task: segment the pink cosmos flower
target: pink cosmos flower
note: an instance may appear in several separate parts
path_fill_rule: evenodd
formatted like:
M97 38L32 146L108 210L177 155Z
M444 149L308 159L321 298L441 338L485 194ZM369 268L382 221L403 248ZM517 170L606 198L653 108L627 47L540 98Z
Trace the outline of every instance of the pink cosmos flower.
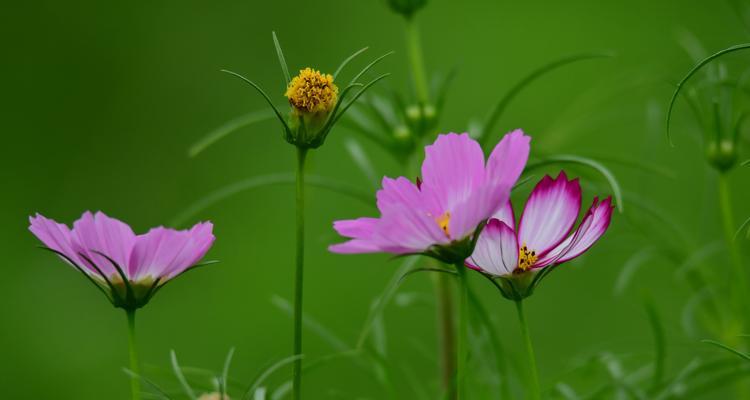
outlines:
M562 171L555 180L547 175L536 185L528 199L517 228L511 202L506 201L504 206L490 219L477 241L473 254L466 261L467 266L491 276L501 278L503 294L512 299L527 297L541 278L555 266L577 257L589 249L604 233L610 224L613 208L610 197L600 202L596 197L574 233L573 229L581 207L581 190L578 179L569 180ZM535 274L541 270L545 274Z
M101 212L93 214L87 211L74 223L72 228L38 214L30 219L30 230L44 245L82 273L101 290L115 306L129 310L134 310L146 304L154 294L170 280L193 267L206 264L197 264L211 247L215 239L212 233L213 225L209 222L200 223L187 230L180 231L161 227L154 228L144 234L136 235L128 225Z
M423 253L451 263L462 262L471 252L473 235L481 224L497 212L508 200L510 191L523 170L528 157L530 138L519 129L506 135L492 152L486 164L481 146L466 134L451 133L438 136L435 142L425 148L426 155L421 170L422 180L415 183L403 177L395 179L384 177L381 188L377 193L377 205L382 215L378 218L364 218L336 221L333 228L341 235L352 239L347 242L330 246L330 251L338 253L360 253L383 252L398 254Z

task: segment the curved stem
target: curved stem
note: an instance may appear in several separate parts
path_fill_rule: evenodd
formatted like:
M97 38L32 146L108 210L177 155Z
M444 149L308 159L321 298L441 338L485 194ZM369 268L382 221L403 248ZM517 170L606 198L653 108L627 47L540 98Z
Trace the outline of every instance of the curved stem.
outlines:
M535 356L532 343L524 313L522 300L516 300L516 307L522 334L524 339L528 358L531 381L531 391L530 398L533 400L537 400L541 399L538 373Z
M135 333L135 310L127 310L126 312L128 324L128 341L129 347L130 369L133 374L131 377L131 386L132 400L141 400L140 373L139 362L138 360L136 338Z
M468 287L466 273L466 267L461 263L457 263L456 267L459 279L459 320L458 331L456 373L456 399L466 399L464 380L467 369L468 357L468 326L469 322L468 315Z
M294 312L294 335L293 356L298 356L294 363L293 372L293 399L298 400L301 398L301 379L302 361L300 356L302 353L302 317L303 295L304 249L304 171L307 149L301 148L297 148L296 194L296 260L295 283Z
M422 106L428 103L429 99L429 92L421 45L421 41L417 25L414 17L406 19L406 44L408 57L410 62L416 95L419 102Z

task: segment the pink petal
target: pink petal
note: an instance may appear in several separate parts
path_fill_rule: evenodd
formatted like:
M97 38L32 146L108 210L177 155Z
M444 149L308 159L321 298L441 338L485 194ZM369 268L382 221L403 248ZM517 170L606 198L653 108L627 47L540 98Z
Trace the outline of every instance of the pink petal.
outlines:
M406 178L402 177L395 179L384 177L382 181L382 188L376 194L378 207L382 214L387 213L393 206L400 207L406 206L416 209L424 209L425 205L422 199L423 196L417 186Z
M145 234L138 236L131 257L129 267L132 280L137 281L148 277L155 278L162 278L162 282L179 274L200 261L213 244L215 238L212 232L213 226L210 222L204 222L196 225L188 231L184 230L180 231L162 227L153 228Z
M109 276L117 274L116 269L112 266L111 262L104 257L100 256L97 252L107 255L121 267L126 275L128 274L129 257L135 242L135 235L130 227L122 221L109 217L100 211L93 214L87 211L73 225L72 235L76 244L75 249L87 255L103 272Z
M498 185L488 184L484 186L476 188L470 196L462 203L455 206L451 213L450 225L449 227L451 239L456 240L460 240L474 233L479 224L485 221L498 211L498 208L507 203L509 196L509 191L506 186Z
M525 135L522 130L518 129L505 135L501 141L494 148L487 162L487 175L488 181L495 182L499 184L507 186L509 191L515 185L526 164L530 149L530 137Z
M422 165L422 180L421 191L426 195L425 199L430 210L435 213L449 211L457 204L464 202L472 193L474 189L484 182L484 154L478 143L469 137L467 133L461 134L450 133L439 136L434 143L425 147L425 159Z
M611 221L611 218L614 207L611 203L611 196L599 203L598 198L594 198L592 205L587 212L575 233L562 242L554 249L537 262L535 266L542 267L551 264L559 264L577 257L589 249L606 231Z
M34 217L29 218L30 225L29 230L47 247L63 254L69 258L86 272L93 276L99 276L97 272L89 265L81 260L75 249L72 233L66 224L60 224L37 213ZM63 259L66 263L70 263L67 260Z
M480 235L473 253L471 257L466 260L467 266L474 269L478 268L483 271L496 276L511 274L518 264L518 258L519 250L517 240L512 228L499 220L492 218L488 223Z
M491 217L499 220L504 223L511 228L515 228L515 219L511 201L510 199Z
M342 236L352 238L352 240L344 243L336 244L329 246L329 251L336 253L352 254L359 253L369 253L381 251L380 249L372 240L373 233L379 220L375 218L364 217L353 220L340 220L334 222L334 229Z
M421 252L436 244L448 244L450 240L441 229L435 218L422 212L404 207L385 215L379 220L373 235L373 241L383 251L398 254Z
M546 176L539 182L532 192L526 204L519 223L518 234L519 244L525 244L531 250L542 256L551 249L558 245L571 231L578 216L581 205L581 190L577 178L569 182L565 173L561 172L556 179Z

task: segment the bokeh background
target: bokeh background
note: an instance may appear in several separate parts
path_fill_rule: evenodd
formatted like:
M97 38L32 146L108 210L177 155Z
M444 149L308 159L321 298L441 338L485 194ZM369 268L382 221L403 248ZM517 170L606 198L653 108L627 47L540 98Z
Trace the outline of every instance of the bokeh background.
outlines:
M282 105L283 82L271 39L271 30L277 31L292 71L309 65L331 72L347 54L370 45L369 58L393 49L396 53L375 69L394 73L379 89L410 90L402 20L381 1L188 1L108 2L75 0L4 3L0 13L2 152L1 156L0 237L4 265L0 283L0 393L12 399L126 399L128 381L121 368L127 364L125 317L70 268L41 250L27 228L27 217L36 212L69 224L85 210L102 210L131 224L137 232L169 222L205 194L255 175L293 171L294 149L285 142L275 121L264 122L231 135L193 159L186 154L190 145L225 121L266 105L250 88L218 71L225 67L253 77ZM690 36L711 52L748 39L748 32L732 3L635 0L625 2L432 0L418 18L429 72L459 68L440 123L440 131L464 131L471 119L484 116L505 90L531 70L565 54L609 50L617 57L577 63L546 76L524 91L501 118L494 136L519 126L533 137L532 154L576 154L597 158L612 168L626 192L637 196L700 245L721 240L713 171L707 166L695 124L685 103L677 103L674 131L676 147L670 149L664 137L664 113L674 85L694 62L679 43ZM272 297L291 298L293 275L293 186L280 185L243 192L200 212L190 222L211 219L218 239L209 257L222 263L184 276L162 291L139 315L139 344L146 375L174 388L166 373L172 348L184 364L218 370L229 347L237 347L231 377L248 383L263 367L291 352L291 318L272 303ZM656 258L642 266L619 295L614 288L629 257L647 246L659 249L662 244L648 232L665 224L626 202L624 214L616 214L610 232L584 257L556 272L526 304L544 386L556 384L583 357L605 351L647 361L655 351L642 299L651 298L661 316L668 340L668 371L674 373L695 357L709 357L718 351L686 333L680 317L690 293L671 265ZM344 256L327 253L326 246L339 240L331 228L332 220L372 213L368 205L313 187L309 191L305 312L350 346L354 344L373 298L380 293L400 263L384 255ZM415 385L432 394L437 386L435 315L431 280L426 275L412 277L402 286L400 300L386 309L387 348L400 398L414 398ZM306 374L304 389L309 398L386 398L370 372L343 358ZM374 193L374 188L345 152L344 140L357 134L339 126L311 159L310 173L334 178ZM515 358L523 355L512 305L476 275L471 280L499 327L505 348ZM738 168L731 175L737 226L750 214L749 169ZM361 140L381 174L396 175L401 168L380 149ZM334 352L328 342L308 330L304 351L311 360ZM611 191L598 175L577 168L570 171L588 182L586 198ZM741 71L750 58L740 53L727 61ZM627 160L658 166L662 174L627 165ZM720 256L713 267L720 276L729 266ZM268 381L277 385L289 377L287 370Z

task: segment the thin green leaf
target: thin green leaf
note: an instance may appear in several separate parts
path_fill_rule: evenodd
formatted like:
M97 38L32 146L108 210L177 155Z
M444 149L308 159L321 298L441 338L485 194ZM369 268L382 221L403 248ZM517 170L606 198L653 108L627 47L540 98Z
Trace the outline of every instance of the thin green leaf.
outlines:
M277 118L282 124L286 132L291 131L286 121L275 105L273 103L268 95L262 89L259 85L240 74L229 70L222 69L221 71L227 73L236 77L242 80L253 87L257 91L261 94L268 104L271 107Z
M741 165L742 167L746 167L750 166L750 159L747 160L742 162Z
M745 360L750 361L750 355L744 353L740 351L726 345L722 343L712 340L705 339L700 342L705 343L713 345L723 349L738 356Z
M213 192L203 197L196 201L173 219L170 223L171 226L181 226L187 221L201 211L219 202L244 191L269 186L284 184L294 184L295 180L294 174L288 173L279 173L259 176L250 178L228 185ZM316 187L326 189L336 193L342 194L361 201L366 204L370 205L374 205L372 193L364 192L357 188L345 183L340 182L324 177L314 175L310 175L306 177L306 184L312 187Z
M257 388L270 376L276 371L283 367L303 358L303 355L293 355L280 360L276 362L267 368L263 371L254 379L252 383L244 394L243 399L250 400L250 396L252 396Z
M144 383L151 388L159 393L159 397L167 400L171 400L171 398L167 392L162 389L156 384L150 380L134 372L127 368L123 368L123 372L130 377L137 379Z
M672 112L677 98L683 87L691 77L697 73L700 69L712 61L726 54L750 48L750 43L744 43L721 50L705 58L692 67L685 77L682 78L678 83L669 103L666 119L666 134L670 146L674 146L671 138L670 129Z
M334 81L337 77L344 68L354 59L361 54L366 51L370 47L365 47L361 49L352 54L343 61L336 70L333 75Z
M621 186L611 171L601 163L593 159L572 155L557 155L555 156L546 157L535 163L527 164L525 171L526 172L545 165L561 163L568 163L577 164L589 167L600 173L607 181L613 192L613 195L619 212L622 213L624 210Z
M318 321L309 315L305 313L303 315L303 326L319 336L322 339L326 342L335 350L339 352L342 352L350 350L350 346L344 341L338 337L331 331ZM280 296L275 295L270 299L273 305L291 317L293 314L293 309L291 303Z
M287 87L291 82L291 78L286 61L275 31L272 31L272 35L275 48L285 79Z
M637 252L630 257L623 266L615 282L613 293L616 295L622 295L625 291L640 266L654 257L657 253L657 249L654 247L647 247Z
M750 224L750 217L748 217L741 225L737 231L735 233L732 239L736 241L737 238L743 230L745 230ZM750 228L748 231L748 236L750 236Z
M387 53L386 53L372 61L371 63L366 66L351 80L350 84L356 83L359 79L362 76L367 72L373 67L385 58L395 53L392 51Z
M271 119L274 116L270 110L265 109L249 113L231 120L222 125L209 133L190 147L188 153L189 157L195 157L207 148L230 134L250 125Z
M179 364L174 350L170 350L170 356L172 368L175 375L183 390L188 397L192 400L198 400L193 390L190 386L185 377Z
M660 316L652 299L647 298L644 305L654 340L655 355L654 356L654 369L651 386L652 390L654 390L660 387L664 374L666 355L666 336Z
M401 282L401 277L415 265L419 258L415 257L405 259L402 263L396 270L391 278L379 296L375 298L371 306L360 333L357 343L356 348L360 349L363 347L374 321L382 315L386 306L388 305L395 294Z
M223 400L227 396L226 389L227 391L229 369L232 361L235 349L231 347L225 359L220 380L220 386L221 400Z
M352 106L361 95L365 93L368 89L379 81L391 75L390 73L386 73L377 77L365 85L355 94L353 98L348 101L339 112L334 115L331 125L335 124L346 112L348 108Z
M605 58L612 57L612 54L604 53L587 53L567 56L551 62L533 71L517 83L498 101L489 114L484 124L478 140L484 147L485 143L488 138L488 134L494 127L499 118L510 103L523 89L541 77L563 66L580 61L601 58Z
M345 143L345 149L355 163L373 187L377 188L378 186L379 175L376 171L372 163L359 141L353 138L346 138Z

